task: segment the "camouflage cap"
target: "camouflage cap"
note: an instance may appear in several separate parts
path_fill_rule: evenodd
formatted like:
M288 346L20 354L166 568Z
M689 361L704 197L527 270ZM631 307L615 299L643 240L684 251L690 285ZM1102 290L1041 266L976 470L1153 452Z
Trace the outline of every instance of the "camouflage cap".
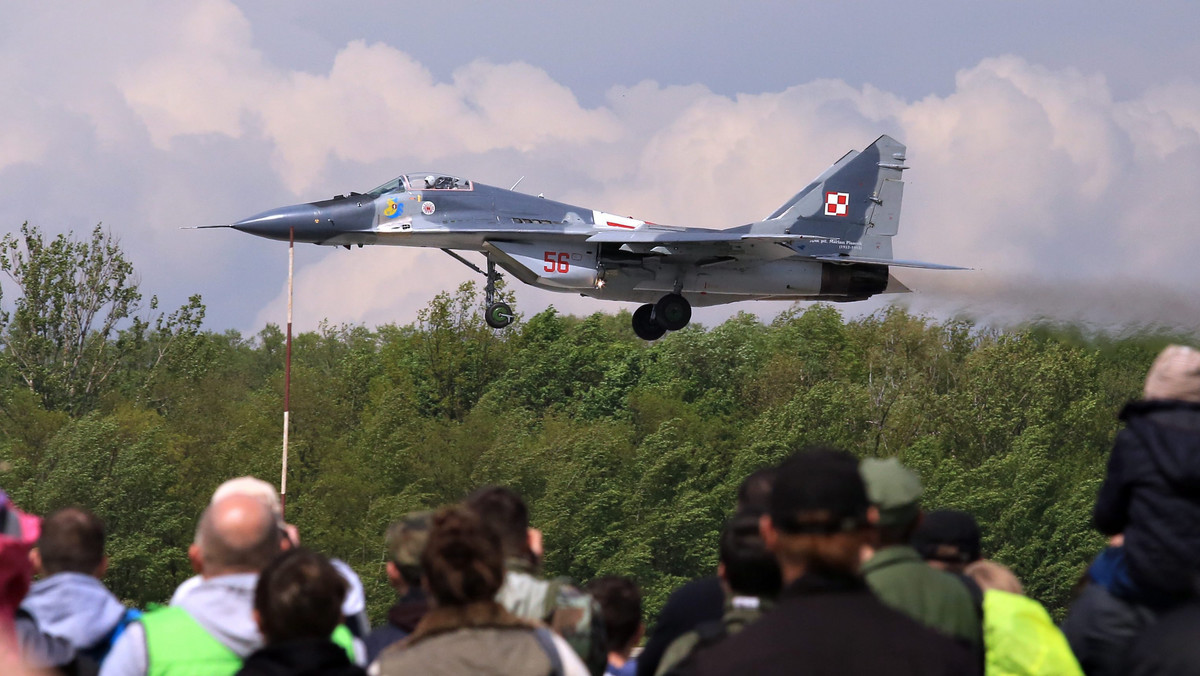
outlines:
M919 515L919 501L922 491L920 480L916 474L902 465L896 458L881 459L867 458L860 463L860 473L866 486L870 502L879 509L879 525L885 527L906 525Z
M397 565L419 567L420 560L427 543L431 527L433 511L419 511L407 514L397 521L390 525L386 533L385 542L388 554Z

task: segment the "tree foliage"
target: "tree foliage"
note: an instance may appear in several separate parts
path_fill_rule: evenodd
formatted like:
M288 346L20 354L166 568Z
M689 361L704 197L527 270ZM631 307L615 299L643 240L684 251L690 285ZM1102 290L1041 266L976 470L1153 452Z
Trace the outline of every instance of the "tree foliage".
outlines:
M1060 612L1076 579L1104 542L1090 527L1090 513L1123 402L1134 396L1165 336L1109 337L1057 326L999 330L915 316L895 307L849 321L827 304L793 308L766 325L745 313L709 330L695 325L648 345L631 336L628 312L577 318L546 310L500 333L485 327L478 288L470 284L433 297L414 324L323 327L295 338L288 513L306 543L349 561L363 578L376 621L393 598L384 581L383 530L402 513L452 502L484 483L507 484L524 494L545 537L547 570L583 581L602 574L633 575L642 585L653 614L673 587L716 567L716 539L741 477L808 444L831 443L863 457L895 456L922 475L925 507L970 510L983 526L985 554L1013 567L1034 596ZM0 483L20 504L41 512L72 504L87 506L105 518L111 530L111 583L121 596L138 603L164 600L174 584L190 574L184 554L196 517L219 481L246 473L276 481L280 471L283 336L272 324L253 337L199 330L204 308L197 297L172 315L136 319L139 291L115 241L97 229L85 243L62 237L49 241L29 227L4 238L5 270L17 283L13 311L0 319Z

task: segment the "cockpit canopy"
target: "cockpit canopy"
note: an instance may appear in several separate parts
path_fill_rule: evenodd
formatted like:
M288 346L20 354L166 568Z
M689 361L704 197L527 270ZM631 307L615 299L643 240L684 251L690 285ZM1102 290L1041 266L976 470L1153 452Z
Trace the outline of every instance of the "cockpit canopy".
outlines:
M472 181L448 175L435 173L415 173L400 176L371 190L366 194L376 197L392 192L442 190L456 190L465 191L473 189Z

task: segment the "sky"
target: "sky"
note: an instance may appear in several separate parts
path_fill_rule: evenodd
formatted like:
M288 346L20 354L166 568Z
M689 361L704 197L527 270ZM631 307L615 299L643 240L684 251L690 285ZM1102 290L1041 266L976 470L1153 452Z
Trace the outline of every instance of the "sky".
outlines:
M368 189L401 173L439 171L506 188L523 176L522 192L661 223L720 228L762 219L840 156L888 133L908 145L904 212L894 246L896 257L969 266L971 272L895 272L916 293L844 306L851 313L871 312L897 299L919 312L1001 322L1046 319L1125 327L1156 325L1200 331L1200 218L1193 209L1200 181L1200 4L1180 0L1149 3L1004 1L692 2L307 2L288 0L116 0L104 3L16 0L0 4L0 232L15 232L25 220L50 233L86 233L99 222L116 235L139 273L142 291L170 309L198 292L207 306L206 328L253 333L285 320L287 245L227 230L181 230L182 226L228 223L274 207ZM295 325L410 323L435 294L478 276L438 251L376 246L350 251L305 245L296 247ZM538 290L516 283L517 309L528 316L548 307L580 315L633 306ZM695 320L710 326L741 310L769 319L790 304L749 302L696 311Z

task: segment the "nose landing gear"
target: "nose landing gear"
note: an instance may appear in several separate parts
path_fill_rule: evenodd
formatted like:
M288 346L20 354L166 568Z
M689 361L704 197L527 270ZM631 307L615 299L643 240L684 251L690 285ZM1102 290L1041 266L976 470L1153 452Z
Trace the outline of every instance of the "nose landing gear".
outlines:
M495 263L488 256L487 265L487 271L485 272L450 249L443 248L442 251L451 256L468 267L486 277L487 282L484 288L485 294L485 306L484 319L489 326L495 329L503 329L515 322L515 317L509 305L503 302L497 302L495 298L496 292L495 283L502 276L495 270Z
M674 293L663 296L656 304L644 304L633 313L632 324L635 334L640 338L650 341L660 338L669 330L674 331L684 328L690 321L692 312L690 303L681 294Z
M495 301L495 281L499 276L495 269L495 264L489 257L487 264L487 283L485 287L485 322L494 329L504 329L515 321L515 316L508 304Z

